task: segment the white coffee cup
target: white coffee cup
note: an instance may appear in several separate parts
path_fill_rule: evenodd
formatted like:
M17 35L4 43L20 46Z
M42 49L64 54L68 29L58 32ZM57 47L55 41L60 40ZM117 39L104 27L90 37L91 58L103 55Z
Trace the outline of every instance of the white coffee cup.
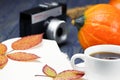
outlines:
M111 52L120 54L120 46L116 45L111 45L105 44L107 45L98 45L92 46L86 49L85 49L84 53L82 53L74 54L71 59L71 63L74 69L79 70L83 70L85 73L86 78L89 80L120 80L120 59L110 59L112 60L107 59L103 59L97 58L90 56L92 54L98 52ZM78 67L76 63L75 65L75 61L77 58L81 59L84 61L79 64L83 64L84 62L84 70L83 67L79 66Z

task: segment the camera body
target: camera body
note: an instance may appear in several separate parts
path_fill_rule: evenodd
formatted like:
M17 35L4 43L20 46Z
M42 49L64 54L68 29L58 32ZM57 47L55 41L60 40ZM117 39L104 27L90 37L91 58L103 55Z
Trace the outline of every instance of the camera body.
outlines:
M61 43L65 42L67 38L68 32L68 30L66 24L66 4L53 2L51 3L38 4L40 5L36 7L28 10L26 10L20 13L20 37L23 37L29 35L35 34L44 33L43 38L54 40L56 40L56 42L60 44Z

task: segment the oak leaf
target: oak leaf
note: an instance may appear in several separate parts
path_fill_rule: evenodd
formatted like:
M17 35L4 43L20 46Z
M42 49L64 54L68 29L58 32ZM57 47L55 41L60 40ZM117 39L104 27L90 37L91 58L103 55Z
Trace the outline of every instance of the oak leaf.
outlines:
M49 66L47 65L46 64L43 68L44 75L45 73L46 75L46 76L54 78L54 76L55 78L57 74L55 70Z
M38 34L34 35L31 35L23 37L20 39L12 43L12 45L11 45L14 50L23 50L28 49L35 46L41 42L43 37L43 34Z
M2 69L8 61L8 58L4 55L0 55L0 69Z
M13 60L20 61L29 61L34 60L39 58L40 57L34 54L23 52L16 52L14 53L7 54L7 57Z
M1 43L0 44L0 55L4 55L6 53L7 49L6 45L5 45Z
M43 73L48 77L54 78L52 79L55 80L82 80L82 76L83 77L85 73L81 71L75 70L65 70L57 74L57 73L54 69L47 65L45 65L42 70L43 70ZM34 75L37 76L45 76L43 75Z

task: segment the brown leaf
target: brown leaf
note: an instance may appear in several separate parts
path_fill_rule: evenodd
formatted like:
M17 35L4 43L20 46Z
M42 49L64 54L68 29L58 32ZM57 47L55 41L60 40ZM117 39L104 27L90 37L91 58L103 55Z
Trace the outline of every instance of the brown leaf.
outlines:
M46 77L50 77L54 79L52 80L83 80L83 78L81 77L83 77L85 73L81 71L75 70L65 70L57 74L57 73L54 69L47 65L45 65L42 70L43 70L43 72L45 75L34 75L37 76L45 76L46 75Z
M53 80L79 80L83 77L84 73L85 72L74 70L66 70L62 72L57 75Z
M55 78L57 74L55 70L49 66L47 65L46 65L43 67L43 71L46 76L54 78L54 76Z
M4 55L0 55L0 69L2 69L8 61L8 58Z
M5 45L1 43L0 44L0 55L4 55L6 53L7 49L6 45Z
M29 53L23 52L17 52L15 53L7 54L7 57L13 60L20 61L29 61L34 60L40 57L37 56L37 55Z
M23 50L28 49L35 46L41 42L43 37L43 34L35 34L37 35L32 35L23 37L20 39L12 43L12 48L15 50Z

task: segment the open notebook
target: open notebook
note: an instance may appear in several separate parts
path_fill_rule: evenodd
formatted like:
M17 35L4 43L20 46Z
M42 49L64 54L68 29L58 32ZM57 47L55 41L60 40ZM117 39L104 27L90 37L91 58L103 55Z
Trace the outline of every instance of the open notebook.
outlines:
M52 80L52 78L39 76L36 77L35 75L44 75L44 73L42 71L43 66L47 65L46 64L55 69L58 73L63 71L64 70L72 69L71 65L67 57L67 55L66 55L60 51L60 50L56 42L55 41L43 39L42 43L41 43L34 47L27 50L21 50L21 52L26 52L35 54L39 56L40 57L37 61L29 62L22 62L16 61L9 59L8 62L3 69L0 70L0 79L3 80ZM3 43L7 45L8 49L7 53L8 52L12 50L11 45L11 43L19 39L20 38L12 38L14 39L10 39L3 42ZM16 52L18 51L14 51L12 52Z

